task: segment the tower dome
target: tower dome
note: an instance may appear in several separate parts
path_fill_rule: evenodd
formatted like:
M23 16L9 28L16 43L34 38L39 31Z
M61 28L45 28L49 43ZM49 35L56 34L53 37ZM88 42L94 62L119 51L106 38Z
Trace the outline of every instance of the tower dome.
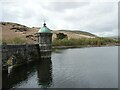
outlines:
M45 22L44 21L43 27L40 28L38 32L39 33L51 33L51 30L47 27Z

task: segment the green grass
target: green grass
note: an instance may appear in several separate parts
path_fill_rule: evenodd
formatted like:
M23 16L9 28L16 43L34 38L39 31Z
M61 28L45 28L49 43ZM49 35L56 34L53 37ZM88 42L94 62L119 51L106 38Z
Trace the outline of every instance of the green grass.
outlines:
M82 38L80 39L68 39L70 40L66 39L60 39L62 40L55 39L52 43L53 46L74 46L87 45L97 45L97 46L110 44L117 43L115 40L104 38Z
M25 44L26 42L26 40L18 37L17 37L13 39L5 40L3 38L2 43L3 44Z
M81 46L79 45L83 46L92 45L97 45L98 46L111 44L120 43L120 40L118 41L112 39L104 38L88 38L74 39L68 39L64 38L66 39L57 39L53 40L52 45L55 46ZM2 43L0 40L0 43L5 44L27 44L25 39L24 39L17 37L16 38L7 40L2 40Z

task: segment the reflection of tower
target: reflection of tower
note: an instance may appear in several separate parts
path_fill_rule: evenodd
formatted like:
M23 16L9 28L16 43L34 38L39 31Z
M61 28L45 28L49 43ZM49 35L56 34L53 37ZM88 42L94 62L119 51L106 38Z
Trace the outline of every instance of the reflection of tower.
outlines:
M43 61L42 59L41 64L38 65L37 68L38 79L38 83L43 87L41 88L45 88L50 87L50 86L52 82L52 64L51 60L47 59L44 60Z
M41 56L41 58L51 58L51 50L52 38L52 34L50 29L48 28L47 27L45 22L44 21L43 28L42 26L38 32L39 40L39 44Z

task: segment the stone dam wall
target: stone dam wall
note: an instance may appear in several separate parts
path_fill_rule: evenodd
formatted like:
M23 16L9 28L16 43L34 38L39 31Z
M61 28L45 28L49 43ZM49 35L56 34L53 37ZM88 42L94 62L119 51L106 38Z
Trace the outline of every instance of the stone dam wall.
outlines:
M41 57L40 52L39 44L32 44L30 45L4 45L0 46L2 47L2 66L11 65L17 65L31 62L36 60L40 60L40 55Z

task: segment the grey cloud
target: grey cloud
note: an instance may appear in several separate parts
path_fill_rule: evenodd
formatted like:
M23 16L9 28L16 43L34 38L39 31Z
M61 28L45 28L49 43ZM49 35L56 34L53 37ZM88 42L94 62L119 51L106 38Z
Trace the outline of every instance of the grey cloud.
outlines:
M112 31L117 29L117 9L116 7L117 3L108 3L110 2L105 3L101 3L83 2L45 2L40 2L36 0L34 1L31 0L24 2L24 0L22 0L18 2L3 2L2 7L3 12L2 10L3 18L2 16L3 21L9 21L16 22L30 26L41 26L44 19L47 21L48 28L49 27L52 29L57 29L55 28L64 29L64 28L71 29L78 29L83 30L97 34L100 33L111 33L113 32L113 35L117 33Z
M22 5L14 2L12 3L7 3L7 4L3 6L3 14L11 17L11 16L15 17L28 18L34 16L33 13L34 15L34 11L32 11L30 7L26 7L25 3L24 5ZM21 6L22 6L22 7L21 8ZM10 9L10 7L11 7L11 8Z
M111 31L117 28L117 11L114 11L118 8L115 8L115 5L118 5L114 3L94 3L91 5L92 4L88 4L90 5L83 8L79 8L81 9L77 11L79 12L75 12L75 14L68 16L67 15L63 18L67 21L72 23L77 26L78 26L83 29L89 31L93 33L96 32L113 32Z
M47 5L45 4L41 5L43 6L43 8L57 12L55 11L60 12L62 11L63 12L66 10L71 9L75 9L80 7L85 6L89 4L89 2L51 2Z

